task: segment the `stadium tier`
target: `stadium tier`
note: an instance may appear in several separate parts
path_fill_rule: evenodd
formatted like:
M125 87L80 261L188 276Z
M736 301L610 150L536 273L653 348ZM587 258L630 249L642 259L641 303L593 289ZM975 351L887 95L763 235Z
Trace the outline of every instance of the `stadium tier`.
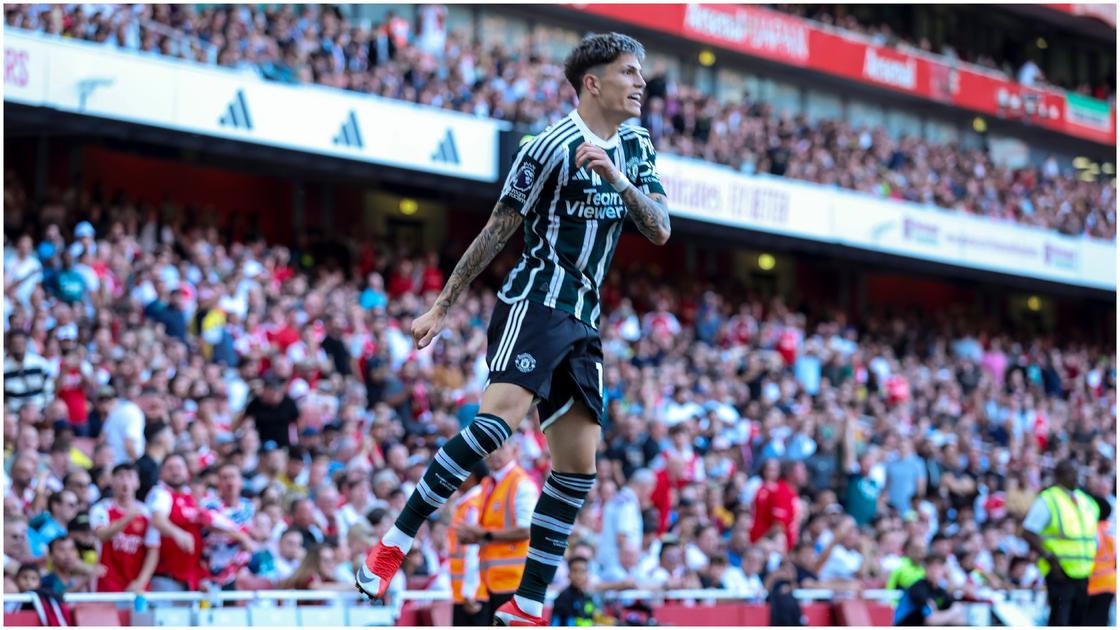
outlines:
M1115 13L1076 5L976 8L869 5L5 5L4 342L5 624L23 625L489 625L495 613L565 625L899 625L1020 625L1113 619L1116 407ZM617 31L642 41L640 103L613 141L598 137L579 114L566 56L590 33ZM547 380L568 402L537 388L526 422L508 424L492 412L495 392L547 363L542 344L555 343L576 325L600 346ZM556 421L601 397L601 432L593 474L553 470ZM431 345L412 336L479 254L472 243L519 209L525 222L454 302ZM567 166L582 138L617 157L611 166ZM367 601L386 562L381 547L400 551L385 598ZM655 223L662 189L672 234L661 247ZM529 578L548 585L542 612L534 613ZM448 497L442 472L478 484ZM593 83L618 56L575 75Z

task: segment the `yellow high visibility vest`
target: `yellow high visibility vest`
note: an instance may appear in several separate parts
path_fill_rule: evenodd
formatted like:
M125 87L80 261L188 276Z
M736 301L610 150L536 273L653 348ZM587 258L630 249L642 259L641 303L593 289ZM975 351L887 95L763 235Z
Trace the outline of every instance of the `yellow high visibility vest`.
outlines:
M1094 499L1079 490L1075 490L1076 503L1065 489L1053 485L1041 493L1039 497L1047 503L1051 518L1041 535L1044 548L1056 556L1064 573L1071 578L1079 579L1089 577L1093 572L1094 562L1097 552L1097 536L1096 525L1100 511ZM1039 567L1045 576L1051 568L1046 560L1040 560Z

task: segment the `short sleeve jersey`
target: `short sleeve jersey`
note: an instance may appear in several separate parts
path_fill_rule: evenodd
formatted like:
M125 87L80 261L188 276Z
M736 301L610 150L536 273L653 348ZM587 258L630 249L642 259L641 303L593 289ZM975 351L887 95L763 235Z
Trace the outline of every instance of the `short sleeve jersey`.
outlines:
M518 263L508 275L499 295L500 299L511 304L527 299L571 314L594 329L598 329L600 314L599 288L616 249L627 212L621 194L591 169L578 167L575 157L578 147L587 141L603 148L630 183L646 194L666 194L657 173L655 152L647 130L638 126L622 125L613 138L604 141L589 130L575 110L570 115L522 146L504 184L499 202L524 215L525 248Z

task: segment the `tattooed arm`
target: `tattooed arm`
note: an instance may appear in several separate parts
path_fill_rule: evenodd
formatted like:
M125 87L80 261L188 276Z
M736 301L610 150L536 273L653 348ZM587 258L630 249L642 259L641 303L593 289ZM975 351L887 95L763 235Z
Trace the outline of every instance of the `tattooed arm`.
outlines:
M665 245L671 234L666 198L663 194L656 192L647 195L633 185L629 185L620 195L631 218L644 236L656 245ZM576 165L591 168L608 182L622 181L625 176L617 170L613 162L603 149L590 143L585 143L576 149Z
M455 267L443 290L436 301L435 306L443 315L447 314L460 295L504 247L508 239L522 223L522 216L514 209L499 202L493 210L489 220L483 229L470 245Z
M413 321L411 333L419 348L423 349L441 332L444 319L460 295L504 247L508 239L522 223L522 216L517 210L499 202L493 210L490 218L484 228L471 244L457 264L432 308L427 312Z
M671 231L669 216L665 196L658 193L645 194L635 186L629 186L621 195L630 217L644 236L656 245L664 245L670 237Z

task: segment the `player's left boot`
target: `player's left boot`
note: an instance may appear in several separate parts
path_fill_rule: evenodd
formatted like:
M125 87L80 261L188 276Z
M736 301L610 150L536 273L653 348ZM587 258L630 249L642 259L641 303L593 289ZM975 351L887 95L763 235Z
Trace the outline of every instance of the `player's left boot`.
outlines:
M379 541L376 546L370 551L355 575L355 584L358 590L370 598L375 600L383 598L393 578L403 562L404 554L398 547L384 545Z
M546 626L549 624L541 617L536 617L522 611L517 605L515 601L512 599L499 607L495 613L493 625L498 626Z

